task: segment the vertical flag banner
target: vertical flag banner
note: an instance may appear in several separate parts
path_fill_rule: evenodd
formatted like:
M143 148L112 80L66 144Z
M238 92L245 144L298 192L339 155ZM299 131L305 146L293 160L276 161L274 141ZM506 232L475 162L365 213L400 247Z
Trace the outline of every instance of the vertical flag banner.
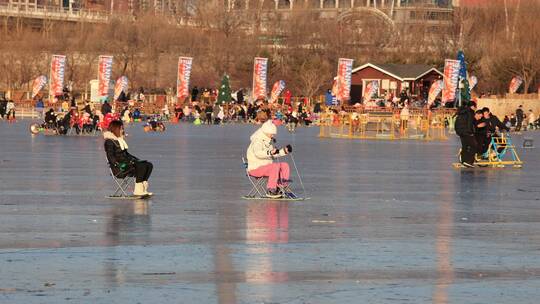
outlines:
M462 101L467 101L467 102L471 99L470 94L470 88L467 75L467 67L464 52L460 50L458 53L457 58L460 62L459 75L459 79L463 84L463 88L460 92Z
M351 81L351 77L353 65L353 59L340 58L338 62L337 81L337 92L336 96L338 101L342 102L350 100Z
M44 88L47 82L47 77L43 75L40 75L42 76L38 76L33 82L32 87L32 99L38 94L40 90Z
M442 103L453 102L456 98L456 94L458 87L459 76L460 66L460 61L456 60L446 59L444 69L444 86L442 92Z
M276 102L280 95L282 93L286 86L285 81L281 80L279 80L274 84L271 92L271 96L269 102L269 103L273 103Z
M114 100L118 99L118 98L122 92L127 93L129 85L129 82L127 77L126 76L122 76L116 81L114 91Z
M428 96L428 107L432 105L437 97L441 92L443 88L444 82L443 84L443 80L438 80L433 82L430 88Z
M518 76L514 76L516 77L513 77L510 83L509 90L510 93L512 94L516 93L521 86L523 82L523 81L522 77Z
M268 58L261 58L257 57L254 61L253 82L253 92L252 96L254 100L261 98L266 98L267 92L267 78Z
M364 101L366 102L368 101L378 92L379 88L379 82L376 80L372 80L374 81L370 81L366 82L366 87L364 91Z
M112 75L113 56L99 56L98 69L98 96L103 97L108 96L110 87L110 83Z
M190 95L189 91L189 87L192 67L193 58L189 57L179 57L177 75L177 97L180 101L184 99Z
M65 71L66 56L62 55L52 55L51 64L50 76L49 91L49 95L53 96L57 96L62 95L63 91Z
M473 90L474 88L478 83L478 79L477 77L473 75L468 78L469 86L470 86L470 90Z

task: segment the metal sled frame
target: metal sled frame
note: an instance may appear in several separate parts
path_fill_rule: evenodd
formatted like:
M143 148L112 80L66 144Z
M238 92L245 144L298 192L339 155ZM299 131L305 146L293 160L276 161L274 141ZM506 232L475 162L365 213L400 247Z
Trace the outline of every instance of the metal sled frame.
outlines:
M488 149L481 160L477 160L476 164L480 166L497 167L501 167L512 166L516 168L522 168L523 163L517 154L515 147L512 142L511 137L502 133L500 137L492 137Z
M128 199L139 198L139 197L128 194L130 186L131 187L132 187L135 181L135 177L133 176L129 176L129 172L126 177L122 178L115 176L110 165L109 166L109 171L110 175L114 181L117 186L116 189L113 194L108 196L108 198L115 199Z
M282 194L282 197L278 198L270 198L266 196L266 192L265 185L267 181L268 177L255 177L250 175L248 169L248 164L246 159L242 156L242 162L244 166L246 176L250 182L252 186L252 188L246 196L245 194L242 198L250 200L273 200L280 201L278 200L291 201L299 201L306 200L306 198L302 198L297 196L292 190L289 185L285 186L279 186L279 190Z

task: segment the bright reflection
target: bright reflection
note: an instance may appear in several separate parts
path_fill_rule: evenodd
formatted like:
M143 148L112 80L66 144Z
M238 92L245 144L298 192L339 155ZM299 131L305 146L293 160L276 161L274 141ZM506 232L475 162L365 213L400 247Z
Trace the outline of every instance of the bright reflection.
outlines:
M288 280L288 276L286 272L275 272L272 263L272 255L275 248L275 244L284 243L288 243L289 239L289 225L288 202L269 202L257 202L248 205L246 219L246 241L249 245L246 253L250 258L246 262L246 282L256 283L283 282ZM271 295L271 289L267 290Z

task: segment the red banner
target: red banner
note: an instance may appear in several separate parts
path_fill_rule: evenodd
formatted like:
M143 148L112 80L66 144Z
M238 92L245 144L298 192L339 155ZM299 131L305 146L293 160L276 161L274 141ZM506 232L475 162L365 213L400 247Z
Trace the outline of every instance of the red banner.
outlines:
M286 85L284 81L283 80L279 80L274 84L271 92L271 96L269 102L269 103L273 103L277 101L280 95L283 91L284 90Z
M122 76L116 81L115 85L114 94L114 100L117 100L121 93L123 92L126 94L127 94L129 85L129 81L127 77L126 76Z
M189 90L190 76L191 74L193 58L189 57L179 57L178 65L177 78L177 97L180 101L184 99L190 95Z
M442 92L442 102L444 103L451 102L455 101L456 97L456 93L458 88L458 82L460 66L460 62L461 61L457 60L445 59L444 76L444 86Z
M435 101L437 97L441 92L443 88L444 85L443 80L437 80L433 82L430 88L428 96L428 106L431 106Z
M98 69L98 96L105 97L109 95L110 85L112 74L113 56L99 56Z
M338 63L337 80L336 79L337 92L336 96L338 101L342 102L344 101L348 101L350 98L351 82L353 62L353 59L340 58Z
M260 58L256 57L254 61L253 84L253 93L252 95L254 100L261 99L259 98L266 99L267 93L267 76L268 58Z
M43 75L40 76L39 76L33 81L32 88L32 98L33 98L37 95L42 88L44 88L47 82L47 77Z
M62 55L52 55L51 64L50 75L49 94L53 96L57 96L62 95L63 91L65 71L66 56Z

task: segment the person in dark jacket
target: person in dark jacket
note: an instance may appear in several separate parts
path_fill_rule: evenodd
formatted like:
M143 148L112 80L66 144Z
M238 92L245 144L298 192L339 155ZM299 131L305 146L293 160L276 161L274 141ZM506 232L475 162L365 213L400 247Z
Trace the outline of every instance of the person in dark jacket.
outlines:
M515 130L517 132L519 132L521 129L524 118L524 113L522 107L522 105L520 105L516 111L516 118L517 122Z
M241 105L244 104L244 96L243 89L239 89L241 90L238 90L237 95L237 103Z
M482 109L484 120L486 121L488 130L488 135L491 139L491 136L498 136L498 134L497 130L501 131L505 129L508 133L510 130L506 125L499 120L497 116L493 115L487 107L485 107Z
M213 109L210 103L208 103L205 108L205 120L208 125L212 124L212 117Z
M87 101L85 101L85 105L83 109L83 112L85 112L91 115L92 117L93 112L92 114L92 109L89 102Z
M507 130L505 131L510 132L510 128L508 127L498 119L498 117L494 115L490 112L489 108L486 107L482 109L483 115L483 117L486 122L487 134L487 138L486 140L488 147L492 139L492 137L500 137L499 131ZM498 147L499 153L505 148Z
M4 97L1 101L0 99L0 116L3 120L6 114L7 105L7 101Z
M197 86L195 86L192 88L191 95L191 101L194 102L198 100L199 90Z
M64 135L65 135L69 132L72 116L72 111L70 111L66 113L62 119L58 121L58 130L59 134Z
M134 176L136 180L135 188L133 194L135 196L148 196L153 194L148 191L148 181L153 169L152 163L139 159L128 152L128 146L124 138L124 133L123 122L116 120L110 123L108 131L103 134L105 141L104 146L108 161L115 176L122 178L129 176Z
M483 111L478 109L475 113L475 119L474 123L475 127L474 131L475 133L475 137L477 144L477 153L482 155L486 152L489 145L488 136L488 130L486 121L483 116Z
M48 128L55 128L57 125L57 117L54 111L54 109L50 108L45 114L44 122Z
M460 108L457 115L455 122L455 132L460 138L462 146L460 157L460 160L463 166L471 168L474 167L475 154L477 153L477 144L474 132L474 116L476 108L476 104L472 102L467 105Z
M101 112L104 116L108 114L108 113L112 113L112 108L110 104L109 104L107 100L103 103L103 104L101 108Z

